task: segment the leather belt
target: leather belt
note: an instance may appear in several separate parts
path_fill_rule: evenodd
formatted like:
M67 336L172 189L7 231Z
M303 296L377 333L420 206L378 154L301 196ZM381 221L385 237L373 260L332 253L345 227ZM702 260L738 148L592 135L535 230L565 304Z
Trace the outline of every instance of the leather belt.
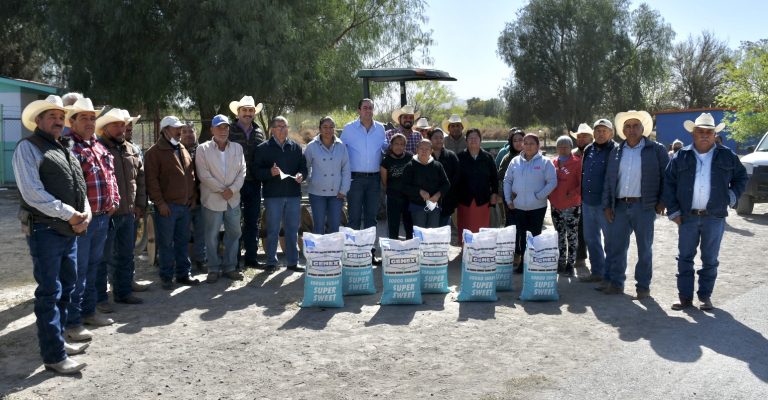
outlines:
M636 203L640 202L641 198L639 197L625 197L621 198L617 198L617 201L628 203Z
M103 215L107 214L107 211L99 211L97 212L93 212L92 215L94 217Z
M691 215L698 216L707 216L708 214L707 210L703 209L692 209L690 213Z
M378 176L379 174L379 172L352 172L351 175L353 177L357 177L355 176L361 177L374 176Z

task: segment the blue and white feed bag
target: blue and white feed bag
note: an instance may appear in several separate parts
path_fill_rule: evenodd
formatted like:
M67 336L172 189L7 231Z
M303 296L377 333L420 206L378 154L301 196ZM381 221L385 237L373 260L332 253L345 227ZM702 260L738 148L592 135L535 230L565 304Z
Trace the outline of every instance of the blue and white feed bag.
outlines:
M534 238L529 231L527 234L527 247L525 255L524 266L523 288L520 297L521 300L528 301L555 301L559 299L557 283L558 278L557 271L559 254L558 247L558 236L556 231L552 230L546 230Z
M414 237L420 239L421 243L419 249L420 260L419 264L421 273L421 289L422 293L447 293L450 291L448 285L448 268L451 231L450 226L446 226L437 228L423 228L414 226Z
M513 267L516 242L516 227L513 225L501 228L481 228L480 231L491 230L495 230L497 234L496 247L496 292L507 291L513 290Z
M421 275L419 267L419 253L420 239L416 238L403 241L380 237L379 241L383 257L382 263L383 291L380 304L384 305L399 304L422 304L421 287Z
M468 301L496 301L496 231L491 230L474 233L465 229L463 233L464 246L463 251L460 289L457 300L461 302Z
M344 234L339 232L323 235L319 235L308 233L303 234L304 247L303 251L306 259L306 270L304 286L304 297L301 307L343 307L342 284L342 268L341 261L344 248Z
M359 295L372 294L376 293L372 265L371 250L374 246L376 238L376 227L372 227L362 230L355 230L345 227L340 227L340 232L345 235L344 250L342 261L342 290L344 295Z

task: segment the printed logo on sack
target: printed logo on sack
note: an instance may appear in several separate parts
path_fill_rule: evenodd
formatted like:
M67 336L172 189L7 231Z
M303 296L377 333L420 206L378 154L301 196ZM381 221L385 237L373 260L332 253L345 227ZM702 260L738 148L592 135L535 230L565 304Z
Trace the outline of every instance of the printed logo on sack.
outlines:
M342 272L341 264L339 259L324 259L320 260L316 259L309 262L307 267L307 275L311 276L320 277L333 277L340 276Z
M314 249L316 246L315 242L312 240L308 239L304 239L304 244L307 249Z
M423 254L424 257L428 257L433 258L431 257L438 258L443 258L447 256L447 252L445 251L424 251Z
M417 257L407 256L394 258L396 257L389 258L387 263L384 269L384 273L388 275L399 275L406 274L419 273L419 268L417 262Z

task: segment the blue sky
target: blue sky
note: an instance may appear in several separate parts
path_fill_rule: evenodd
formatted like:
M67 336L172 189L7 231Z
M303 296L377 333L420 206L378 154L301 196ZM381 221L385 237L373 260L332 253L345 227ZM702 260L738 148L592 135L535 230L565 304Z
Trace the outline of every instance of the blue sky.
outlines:
M446 83L461 100L473 97L487 98L496 97L510 76L511 70L496 55L498 37L506 22L514 21L517 11L528 1L516 0L428 0L426 14L429 20L425 28L433 30L434 45L429 52L434 61L431 67L447 71L459 81ZM691 34L695 36L706 30L713 32L715 36L724 41L732 48L737 48L743 40L755 41L768 36L768 27L764 20L768 15L768 3L760 0L732 0L726 1L704 0L653 0L644 2L660 12L665 21L670 24L676 33L675 42L684 40ZM642 2L633 0L632 9Z

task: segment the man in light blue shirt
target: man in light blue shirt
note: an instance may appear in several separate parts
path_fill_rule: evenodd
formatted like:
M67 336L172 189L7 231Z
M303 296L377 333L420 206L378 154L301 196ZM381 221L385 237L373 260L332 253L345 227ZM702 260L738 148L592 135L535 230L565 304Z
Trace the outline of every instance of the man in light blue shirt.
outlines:
M650 297L650 285L652 277L652 249L655 216L664 212L664 205L661 201L664 171L669 159L664 146L648 138L653 128L653 120L646 111L629 111L616 114L615 126L621 129L619 136L626 140L611 150L608 159L603 194L603 206L606 219L610 225L611 239L606 241L606 267L610 268L609 281L602 289L605 294L620 294L624 292L624 283L626 279L627 257L631 234L635 235L637 246L638 259L635 269L637 300Z
M345 126L339 139L347 146L352 182L347 196L349 217L349 227L356 230L369 228L376 225L381 187L379 172L382 155L381 149L385 139L385 132L384 125L379 122L373 120L374 104L371 99L362 99L358 105L359 118Z
M680 149L673 157L666 169L663 198L669 213L669 218L678 224L678 266L677 283L679 302L672 305L672 310L682 310L692 306L695 279L694 258L700 244L702 265L698 273L699 288L696 293L702 310L713 310L711 297L717 275L719 251L723 235L728 206L735 207L737 198L744 192L748 178L745 169L738 157L729 148L716 144L717 132L724 128L724 124L715 125L712 115L704 112L694 121L685 121L684 126L693 135L693 144Z

